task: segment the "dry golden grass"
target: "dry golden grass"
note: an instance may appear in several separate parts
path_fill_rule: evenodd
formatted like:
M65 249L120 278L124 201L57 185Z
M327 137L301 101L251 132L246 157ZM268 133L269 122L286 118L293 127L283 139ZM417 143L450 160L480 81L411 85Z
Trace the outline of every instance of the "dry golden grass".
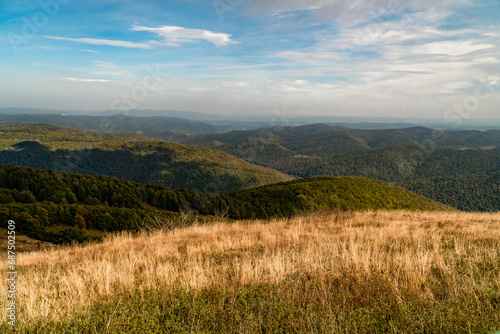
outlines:
M102 243L22 254L18 254L18 315L20 322L38 319L58 319L71 317L75 310L84 310L94 302L105 300L115 294L166 288L176 283L190 289L198 289L214 284L228 285L266 282L277 283L298 274L319 277L340 277L346 273L363 277L375 273L388 279L396 290L413 291L427 299L440 298L435 290L428 283L438 277L450 296L466 295L478 299L476 292L488 290L499 291L500 277L500 214L451 213L431 212L382 211L358 213L319 213L303 217L266 222L262 221L227 223L190 227L169 231L160 231L134 236L127 234L110 236ZM7 270L7 262L3 258L0 263L0 270ZM6 295L6 284L1 284L0 295ZM0 316L5 319L5 308L2 307Z

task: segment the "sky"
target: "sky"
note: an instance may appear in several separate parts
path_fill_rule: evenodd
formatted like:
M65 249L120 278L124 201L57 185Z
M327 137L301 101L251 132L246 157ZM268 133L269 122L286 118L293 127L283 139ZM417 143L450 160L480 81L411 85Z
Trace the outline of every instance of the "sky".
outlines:
M185 110L218 114L313 115L453 119L500 119L500 0L419 0L273 0L176 0L172 1L92 0L0 0L0 107L43 108L70 110L149 109Z

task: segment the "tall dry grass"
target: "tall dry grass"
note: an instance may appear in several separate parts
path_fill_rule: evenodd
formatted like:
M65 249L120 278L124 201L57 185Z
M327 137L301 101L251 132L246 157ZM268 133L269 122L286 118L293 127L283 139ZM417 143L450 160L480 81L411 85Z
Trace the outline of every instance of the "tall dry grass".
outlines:
M161 290L177 284L190 289L198 289L214 284L227 285L265 282L278 283L286 279L293 279L297 274L317 277L341 277L346 274L362 277L375 274L388 280L395 290L412 291L426 299L438 299L444 288L447 296L467 296L472 299L481 298L479 291L500 291L500 214L444 213L418 213L402 211L357 213L320 213L291 219L228 223L191 227L169 231L159 231L135 236L128 234L110 236L102 243L22 254L18 254L18 315L20 322L44 319L49 320L71 317L75 310L84 310L93 303L103 301L115 294L151 290ZM0 295L6 295L6 284L1 284ZM7 261L1 260L0 269L7 270ZM1 307L1 316L5 320L5 308Z

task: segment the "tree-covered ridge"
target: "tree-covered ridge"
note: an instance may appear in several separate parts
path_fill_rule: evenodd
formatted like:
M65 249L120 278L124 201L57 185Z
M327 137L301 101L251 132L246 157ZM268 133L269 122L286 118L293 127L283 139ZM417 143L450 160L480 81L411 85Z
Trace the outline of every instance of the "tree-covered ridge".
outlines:
M59 243L71 240L86 240L104 231L136 230L152 223L156 215L174 217L187 213L210 216L226 213L229 218L242 219L284 217L306 212L339 208L349 210L394 209L427 210L449 210L449 207L383 182L361 178L323 178L298 180L260 187L255 189L219 194L207 194L183 189L175 190L160 186L139 184L107 176L88 176L12 166L0 165L0 220L4 226L9 219L15 220L20 231L33 238Z
M486 151L492 154L499 155L500 155L500 147L496 147L498 148L491 149Z
M61 127L90 131L100 131L116 133L139 133L150 138L162 140L170 140L176 142L193 135L198 135L221 132L225 128L203 122L187 120L175 117L163 117L159 116L143 117L120 115L120 111L116 111L116 115L102 116L90 116L60 115L54 114L40 115L16 114L12 115L0 114L0 123L16 122L20 123L41 124L48 124Z
M233 131L228 133L207 135L188 139L186 143L190 144L216 148L222 150L226 149L224 145L233 144L251 138L279 144L296 154L319 157L329 156L363 150L398 146L419 145L457 149L463 149L472 148L481 150L500 147L500 131L496 130L486 131L443 131L430 129L422 127L414 127L402 129L368 130L361 130L349 129L321 124L314 124L305 126L259 129L260 130ZM213 143L222 143L223 145L217 145Z
M323 177L303 179L269 185L237 192L217 195L218 200L217 207L222 208L227 205L230 216L237 219L256 218L267 218L289 216L306 212L339 208L343 210L368 210L391 209L426 210L448 210L452 208L424 197L410 192L400 187L372 179L353 177Z
M329 176L363 176L388 181L400 181L417 178L450 175L461 175L485 172L494 172L500 170L500 157L492 154L487 151L482 151L470 149L466 150L459 150L413 146L401 146L389 148L374 149L338 155L330 157L304 158L296 158L289 160L276 160L272 167L295 176L302 177Z
M493 173L482 173L466 175L450 176L423 178L403 183L402 186L410 190L438 201L465 211L500 211L500 171Z
M292 178L277 171L254 165L222 152L206 148L196 147L151 140L142 136L131 134L108 134L67 129L44 125L8 124L0 127L0 148L0 163L52 170L59 170L90 175L109 175L136 182L162 185L174 188L194 189L206 192L214 192L236 190L289 180Z
M64 149L70 149L70 150L95 148L104 143L129 142L151 140L148 138L137 134L123 133L114 134L95 131L84 131L43 124L5 123L0 125L0 149L5 150L11 149L16 149L15 145L27 141L33 141L41 143L51 150Z
M342 153L337 152L350 148L342 138L348 138L346 133L338 129L327 135L303 139L305 143L298 140L283 143L278 132L271 142L262 137L258 138L250 137L234 143L220 144L214 147L261 165L272 168L296 177L343 176L355 176L372 178L397 184L422 195L468 211L500 211L500 200L492 193L499 192L494 180L478 178L477 173L494 173L500 171L500 148L490 149L488 145L498 145L496 139L497 131L480 132L476 131L445 132L447 139L440 142L456 148L441 147L436 142L428 141L415 145L398 146L378 148L363 148L365 143L381 146L398 143L402 133L408 132L414 136L432 135L432 131L421 128L389 131L396 135L396 140L392 143L382 135L381 141L367 140L367 136L375 132L355 131L359 134L364 134L363 140L353 141L354 146L358 145L358 150ZM325 146L333 155L321 156L322 146L315 147L316 138L338 138ZM297 148L289 147L291 143L297 144ZM380 130L379 135L387 132L387 130ZM310 155L297 154L303 152ZM443 177L447 181L443 185ZM309 148L316 151L308 152ZM458 138L459 134L465 137Z

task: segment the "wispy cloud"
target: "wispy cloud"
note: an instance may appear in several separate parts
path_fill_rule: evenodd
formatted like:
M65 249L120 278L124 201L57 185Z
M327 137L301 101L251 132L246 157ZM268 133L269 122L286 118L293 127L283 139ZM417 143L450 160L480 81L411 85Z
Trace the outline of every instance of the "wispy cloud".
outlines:
M55 40L67 41L95 45L101 45L121 47L130 48L149 49L153 48L152 47L151 43L139 43L127 41L113 40L102 39L86 38L72 38L53 36L44 36L44 37Z
M299 11L305 12L309 12L312 20L330 20L334 19L335 24L346 26L354 26L368 22L378 17L395 15L410 10L417 10L427 9L431 7L440 7L439 13L443 13L450 8L454 8L472 3L474 0L442 0L438 2L431 0L422 0L418 1L410 0L305 0L252 0L248 7L250 13L264 14L276 16L282 16L287 13L291 13Z
M162 47L177 47L186 43L191 43L199 41L205 41L213 44L217 46L224 46L239 43L230 39L232 34L218 33L206 30L196 29L189 29L176 26L171 26L149 27L135 25L129 30L139 32L143 31L157 34L162 39L142 42L88 38L72 38L56 36L43 36L49 39L95 45L100 45L141 49L152 49ZM93 50L85 50L89 52L97 52Z
M103 83L110 82L110 80L100 79L89 79L81 78L63 77L57 77L53 79L55 79L63 81L75 82L94 83Z
M471 41L443 41L439 42L436 42L419 45L413 48L413 52L416 54L441 54L451 56L456 56L465 55L477 51L494 47L494 45L490 44L477 44Z
M94 74L98 76L108 76L108 75L124 77L130 76L133 74L128 70L119 65L109 62L97 60L92 61L94 64L98 69L99 70L91 72L91 74Z
M146 31L155 33L164 38L164 40L159 42L150 42L153 44L158 44L175 45L177 46L184 43L189 43L201 40L209 42L217 46L226 46L232 44L239 43L231 40L231 34L217 33L206 30L196 29L188 29L176 26L147 27L134 25L131 29L133 31Z

